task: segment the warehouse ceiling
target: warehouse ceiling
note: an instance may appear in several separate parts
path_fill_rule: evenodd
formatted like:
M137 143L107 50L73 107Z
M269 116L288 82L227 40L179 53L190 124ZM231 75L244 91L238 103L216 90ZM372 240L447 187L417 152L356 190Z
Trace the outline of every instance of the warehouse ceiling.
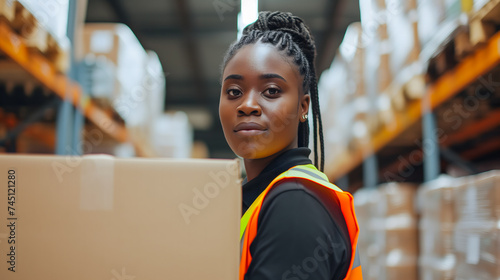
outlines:
M156 52L160 57L166 76L166 93L165 110L185 110L195 129L195 140L202 141L209 147L210 157L221 158L231 158L235 156L226 144L218 118L218 101L220 89L219 77L220 73L219 68L224 54L229 45L237 38L237 15L240 9L238 0L89 0L86 22L120 22L129 26L145 48ZM359 10L358 1L342 0L259 0L259 10L278 10L290 12L304 19L311 29L315 37L318 50L317 67L319 73L329 67L337 48L341 41L348 23L359 21Z

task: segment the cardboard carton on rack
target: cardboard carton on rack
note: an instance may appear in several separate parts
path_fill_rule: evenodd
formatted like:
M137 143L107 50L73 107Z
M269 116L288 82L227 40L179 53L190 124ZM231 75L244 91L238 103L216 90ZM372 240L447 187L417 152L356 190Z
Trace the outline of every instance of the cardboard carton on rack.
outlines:
M134 121L138 118L145 118L144 113L140 114L138 108L142 108L147 99L142 97L150 94L144 83L146 75L147 59L147 54L135 35L130 28L123 24L103 23L90 23L85 25L83 35L83 54L92 54L98 57L104 57L114 65L116 70L114 84L114 89L105 96L124 120L125 122Z
M11 0L0 0L0 19L4 19L8 22L10 22L14 19L15 13L15 9L14 2Z

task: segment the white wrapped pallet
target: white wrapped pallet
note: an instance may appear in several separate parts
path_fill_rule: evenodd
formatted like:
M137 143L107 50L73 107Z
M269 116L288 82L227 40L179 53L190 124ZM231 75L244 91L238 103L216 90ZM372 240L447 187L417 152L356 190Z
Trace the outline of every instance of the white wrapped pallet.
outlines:
M165 74L164 74L161 62L157 54L153 51L147 50L146 75L144 82L145 86L149 92L148 104L149 112L149 121L153 120L160 116L163 112L165 103Z
M165 96L165 78L160 60L155 52L151 51L147 51L147 55L145 71L145 75L142 84L143 91L141 95L144 99L143 101L139 102L134 110L134 115L128 119L127 128L133 133L135 137L142 139L141 141L151 142L150 136L154 122L163 115Z
M345 35L337 53L329 69L322 74L318 84L321 100L321 105L323 124L325 135L325 153L327 161L324 165L330 168L344 161L348 155L347 152L352 137L351 130L356 112L360 112L355 107L354 99L364 98L365 92L364 79L363 75L365 60L364 54L365 49L362 43L362 32L360 23L353 23L348 27Z
M109 92L107 97L115 109L126 122L132 126L143 124L148 112L143 108L143 103L146 103L148 92L144 85L144 81L146 73L147 57L146 52L130 28L123 24L94 23L85 25L84 34L84 53L91 53L98 57L101 56L105 57L116 66L116 78L114 92Z
M495 170L468 177L464 177L463 184L456 188L455 195L455 207L456 223L454 231L453 241L454 250L457 258L456 275L455 279L462 280L474 280L500 279L500 268L499 264L500 258L500 171Z
M153 128L151 133L152 145L154 151L159 157L180 158L190 158L193 144L193 130L189 122L186 114L181 111L164 114L154 121Z
M418 206L420 214L419 228L420 236L420 250L419 263L420 279L425 280L429 280L454 279L455 275L456 259L453 248L453 235L456 221L455 208L455 190L460 183L458 179L443 175L437 179L426 183L419 188L418 193Z
M49 33L50 33L61 49L68 51L70 47L70 43L67 36L69 7L69 0L16 0L32 13L39 25Z

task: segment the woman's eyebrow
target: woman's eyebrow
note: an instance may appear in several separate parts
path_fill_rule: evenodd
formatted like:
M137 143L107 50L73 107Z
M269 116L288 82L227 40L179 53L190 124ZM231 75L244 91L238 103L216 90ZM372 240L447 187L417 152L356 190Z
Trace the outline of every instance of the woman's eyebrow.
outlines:
M242 80L243 80L243 76L241 75L233 74L228 76L223 80L225 81L229 79Z
M286 82L287 82L286 79L285 79L281 76L277 74L273 73L269 73L267 74L263 74L258 77L261 79L272 79L277 78L282 80Z

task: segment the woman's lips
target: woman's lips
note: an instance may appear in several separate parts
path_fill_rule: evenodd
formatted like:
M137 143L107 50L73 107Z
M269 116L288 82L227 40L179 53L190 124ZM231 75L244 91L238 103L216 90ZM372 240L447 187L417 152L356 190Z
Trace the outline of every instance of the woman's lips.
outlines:
M235 126L234 130L233 131L239 134L247 136L251 136L261 134L266 131L265 127L257 123L253 122L242 122Z

